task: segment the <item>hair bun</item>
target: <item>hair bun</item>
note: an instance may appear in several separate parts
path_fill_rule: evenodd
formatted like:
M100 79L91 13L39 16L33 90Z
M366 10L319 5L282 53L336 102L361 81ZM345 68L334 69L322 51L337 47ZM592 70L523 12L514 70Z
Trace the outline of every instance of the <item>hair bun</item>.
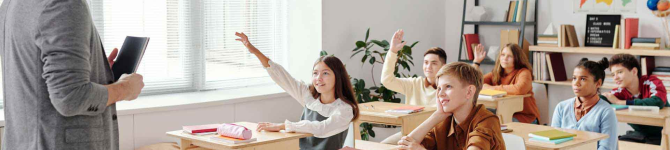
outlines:
M602 68L604 70L609 67L609 62L607 58L606 57L602 57L604 58L599 61L598 62L598 63Z
M588 61L588 58L583 58L579 61L581 62L585 62Z

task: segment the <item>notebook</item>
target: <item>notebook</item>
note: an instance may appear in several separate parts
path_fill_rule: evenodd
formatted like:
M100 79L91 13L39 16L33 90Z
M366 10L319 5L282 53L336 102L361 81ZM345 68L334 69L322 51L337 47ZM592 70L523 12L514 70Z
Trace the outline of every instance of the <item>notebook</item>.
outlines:
M554 145L562 143L573 140L573 137L570 137L566 138L551 140L547 140L536 138L529 138L529 141L535 142L539 142L541 143Z
M221 124L208 124L204 125L200 125L188 126L183 126L182 128L185 133L188 133L197 135L201 135L205 133L216 133L217 130L220 125Z
M391 113L396 113L409 114L422 111L425 108L422 106L402 106L394 109L391 109L384 112Z
M257 141L257 139L255 138L251 138L247 140L232 138L224 136L218 135L216 136L214 136L210 137L210 140L232 144L247 143Z
M611 104L611 107L615 108L613 109L616 110L628 109L628 107L629 106L625 105Z
M149 37L141 37L127 36L120 50L115 62L112 67L112 70L114 74L115 81L119 79L122 74L131 74L136 72L144 53L149 41Z
M529 133L529 137L535 138L547 141L552 140L565 138L572 137L576 136L576 134L566 132L554 129L550 130L548 130L535 132Z
M494 98L499 98L504 96L507 95L507 92L503 91L495 90L486 89L482 89L484 90L481 90L479 94L482 95L486 96L490 96Z

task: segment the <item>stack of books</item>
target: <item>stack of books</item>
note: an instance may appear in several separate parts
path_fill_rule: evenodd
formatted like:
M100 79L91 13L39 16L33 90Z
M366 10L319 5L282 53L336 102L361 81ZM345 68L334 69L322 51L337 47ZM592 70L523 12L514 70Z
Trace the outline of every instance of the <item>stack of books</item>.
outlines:
M534 7L535 0L519 0L517 1L510 1L508 10L506 11L505 18L505 22L521 22L523 13L522 14L522 9L525 3L526 3L528 9L526 9L526 21L530 20L527 18L532 18L533 10L532 8Z
M650 74L655 76L661 80L665 86L666 86L670 85L670 67L664 67L661 66L653 68L653 72Z
M504 96L507 95L507 92L503 91L496 90L484 89L482 90L481 90L479 94L479 98L485 97L490 98L499 98Z
M257 139L256 138L244 139L240 139L228 137L227 136L217 135L218 136L214 136L210 137L210 140L226 143L230 144L234 144L247 143L257 141Z
M409 114L424 111L422 110L426 107L420 106L404 106L393 109L387 110L384 112L389 113L394 113Z
M538 36L538 40L537 42L538 46L558 47L558 35L556 34L548 34L550 35L544 34L539 34Z
M636 49L655 50L659 50L661 46L661 38L632 38L631 40L632 44L631 49Z
M566 132L554 129L550 130L548 130L529 133L529 141L533 142L537 142L546 144L550 144L554 145L562 143L573 140L573 138L577 135L575 134Z

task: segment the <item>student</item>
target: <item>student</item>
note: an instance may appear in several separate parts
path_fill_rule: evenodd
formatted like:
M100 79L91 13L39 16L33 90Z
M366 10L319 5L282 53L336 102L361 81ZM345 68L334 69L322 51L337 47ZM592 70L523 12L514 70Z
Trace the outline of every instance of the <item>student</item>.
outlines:
M262 64L267 70L271 78L283 89L300 103L304 107L300 122L291 122L287 120L283 123L258 123L257 131L267 131L276 132L283 130L290 132L312 133L315 137L300 138L299 143L300 149L338 149L342 148L346 138L349 124L359 116L359 110L357 106L357 102L354 97L352 85L349 81L349 76L343 64L338 58L331 56L322 57L318 59L314 65L312 75L312 84L307 84L301 81L295 79L281 66L271 61L250 43L247 37L244 33L236 33L236 36L241 37L236 41L241 41L250 52L256 55Z
M438 47L429 48L424 54L423 71L425 77L411 78L399 78L394 75L395 69L395 65L398 59L398 52L403 49L403 46L407 43L403 42L404 30L399 30L394 33L391 42L390 49L385 58L381 77L382 81L381 82L386 88L405 95L405 104L425 106L435 106L436 87L435 82L436 78L435 75L440 68L446 63L446 52L442 49ZM381 143L390 144L396 144L401 137L403 135L399 132L382 141Z
M465 149L472 150L505 150L505 146L502 135L498 117L489 111L482 104L476 105L478 94L482 88L482 75L480 71L474 67L462 62L456 62L448 64L438 71L437 76L438 93L437 94L437 110L424 122L407 136L398 141L398 149L409 149L413 150L418 149L447 150L461 150Z
M662 81L655 76L651 75L641 75L640 65L634 55L626 54L617 54L612 57L610 64L610 70L613 74L614 80L618 87L613 89L610 93L604 93L603 95L609 100L614 103L622 105L631 105L654 106L662 108L668 106L665 86L664 86ZM628 139L634 139L635 135L642 134L643 139L633 141L660 145L662 127L648 126L645 125L629 124L636 132L632 132L622 137L621 140Z
M601 87L605 77L605 69L609 66L607 59L605 58L598 62L589 61L584 57L574 69L572 81L572 89L576 97L561 102L557 105L553 114L552 123L552 127L581 130L600 133L610 135L607 139L599 140L597 150L617 150L617 119L614 111L609 102L599 96L598 89Z
M540 114L534 98L534 94L532 91L532 80L531 65L527 56L527 52L522 51L521 47L516 44L510 43L500 50L498 57L496 59L494 68L491 72L484 75L484 81L483 89L487 89L505 91L511 95L521 95L530 94L530 96L524 98L523 109L521 112L514 113L512 120L515 122L521 122L526 123L539 124L539 120ZM480 43L475 49L475 56L472 65L479 69L480 64L484 59L486 53L483 49L483 47Z

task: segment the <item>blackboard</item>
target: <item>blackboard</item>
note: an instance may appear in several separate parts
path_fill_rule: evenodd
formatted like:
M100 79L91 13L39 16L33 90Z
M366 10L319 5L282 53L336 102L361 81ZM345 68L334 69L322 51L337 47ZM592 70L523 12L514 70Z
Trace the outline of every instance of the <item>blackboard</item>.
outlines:
M621 22L621 15L587 15L586 26L585 42L585 46L608 47L612 47L615 34L616 25L619 25Z

